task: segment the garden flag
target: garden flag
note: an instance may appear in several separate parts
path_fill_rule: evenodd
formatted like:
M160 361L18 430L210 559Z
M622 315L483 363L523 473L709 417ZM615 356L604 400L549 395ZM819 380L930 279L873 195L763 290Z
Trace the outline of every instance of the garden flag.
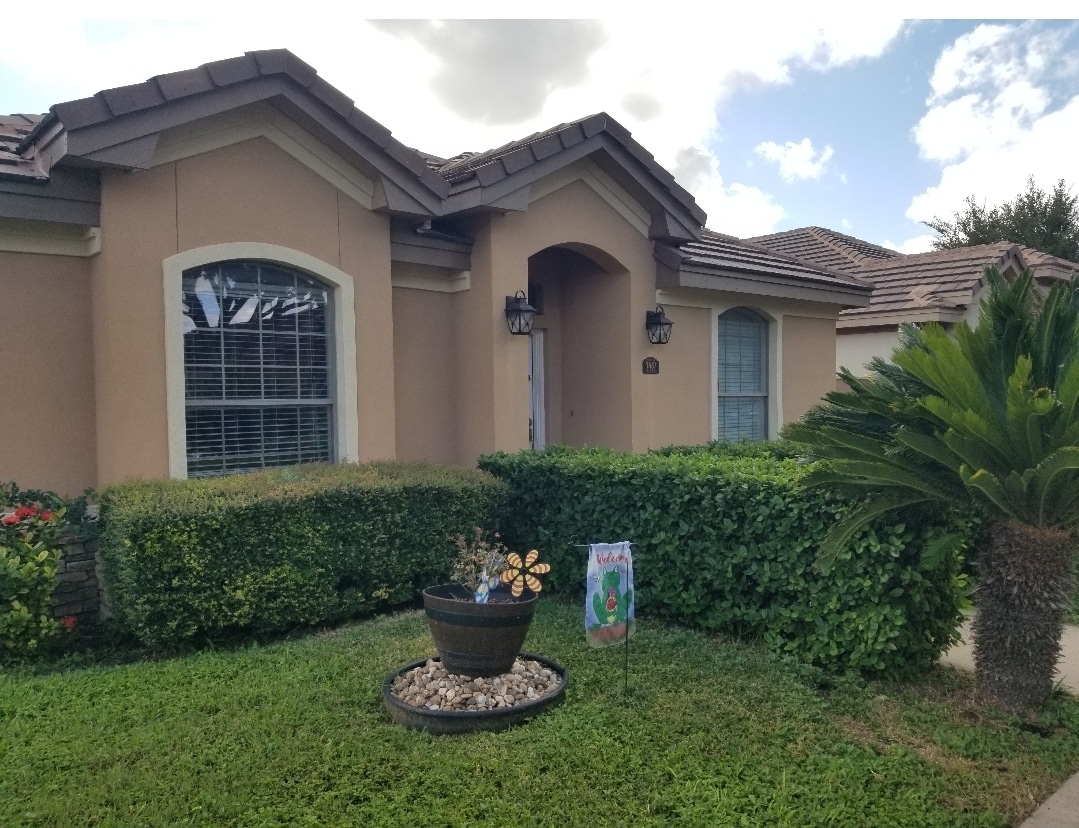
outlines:
M587 644L599 648L626 641L634 633L634 600L631 543L625 541L611 544L592 544L590 548L586 588L585 624Z

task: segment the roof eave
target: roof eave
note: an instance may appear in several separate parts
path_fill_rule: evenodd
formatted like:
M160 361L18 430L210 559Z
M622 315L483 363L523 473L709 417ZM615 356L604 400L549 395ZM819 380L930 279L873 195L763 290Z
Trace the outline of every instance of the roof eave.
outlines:
M844 308L867 308L870 302L869 289L858 286L811 280L807 279L778 277L767 274L726 269L721 270L701 267L684 261L677 269L666 267L657 268L657 287L661 289L686 288L738 293L788 299L805 300L839 305Z
M481 209L521 209L522 200L511 196L561 168L588 156L651 213L650 238L676 243L699 239L707 216L689 194L614 120L601 113L579 122L574 122L531 143L525 143L504 155L493 157L471 170L471 175L453 182L451 192L446 201L446 215Z
M199 66L191 70L156 77L144 83L103 91L92 97L56 105L19 146L42 146L60 137L66 139L61 152L51 159L50 166L63 160L69 164L137 169L152 163L157 136L166 129L259 101L272 104L347 157L352 154L408 195L409 208L401 212L427 216L440 216L450 185L426 165L424 158L394 139L389 131L356 108L351 100L328 84L313 69L285 50L268 50Z
M906 322L916 323L935 322L943 324L954 324L964 319L964 308L954 308L927 307L929 308L895 310L880 312L855 310L841 315L837 323L837 329L853 329L886 325L896 325Z

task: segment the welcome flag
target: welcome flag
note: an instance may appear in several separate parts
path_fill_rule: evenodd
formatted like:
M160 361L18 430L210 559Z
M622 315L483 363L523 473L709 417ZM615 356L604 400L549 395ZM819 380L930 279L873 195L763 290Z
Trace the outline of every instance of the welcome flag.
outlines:
M585 626L587 644L593 647L600 648L628 640L634 634L634 598L631 542L625 541L611 544L592 544L590 548L586 587Z

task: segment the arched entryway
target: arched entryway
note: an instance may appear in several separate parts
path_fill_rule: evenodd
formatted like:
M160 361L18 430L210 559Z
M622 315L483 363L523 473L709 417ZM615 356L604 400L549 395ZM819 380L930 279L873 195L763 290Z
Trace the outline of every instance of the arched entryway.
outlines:
M598 445L628 450L632 447L629 358L630 336L630 283L628 271L615 259L600 249L584 245L567 244L549 247L531 256L528 261L529 299L538 311L530 343L529 380L530 440L535 449L552 443L575 446Z

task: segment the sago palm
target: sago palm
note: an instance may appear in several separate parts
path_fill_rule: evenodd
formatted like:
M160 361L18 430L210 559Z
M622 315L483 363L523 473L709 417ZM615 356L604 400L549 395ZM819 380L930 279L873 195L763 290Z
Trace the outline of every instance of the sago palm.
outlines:
M953 337L933 322L920 329L906 325L890 361L874 359L869 377L859 378L844 369L839 373L851 391L834 393L784 433L824 461L810 477L810 485L828 485L862 497L846 519L834 528L821 554L826 558L837 553L858 529L886 511L918 503L939 503L979 512L989 524L980 557L976 615L973 624L976 681L982 696L1017 713L1030 712L1050 695L1064 619L1073 590L1076 530L1079 525L1079 281L1055 284L1042 301L1028 272L1009 283L993 268L985 268L989 290L976 328L958 324Z

